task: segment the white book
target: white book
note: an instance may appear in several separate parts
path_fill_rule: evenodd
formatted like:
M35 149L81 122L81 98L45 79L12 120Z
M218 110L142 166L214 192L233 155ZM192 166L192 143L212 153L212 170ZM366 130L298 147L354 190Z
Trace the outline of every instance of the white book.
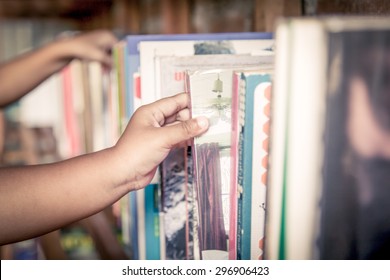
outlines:
M156 101L162 97L156 87L156 57L161 56L191 56L196 55L196 45L200 43L206 43L203 41L193 41L189 40L187 41L142 41L139 43L140 57L140 74L142 78L141 81L142 104L147 104ZM215 44L218 42L225 42L232 54L263 55L273 55L273 40L269 39L265 39L263 40L243 40L209 41Z

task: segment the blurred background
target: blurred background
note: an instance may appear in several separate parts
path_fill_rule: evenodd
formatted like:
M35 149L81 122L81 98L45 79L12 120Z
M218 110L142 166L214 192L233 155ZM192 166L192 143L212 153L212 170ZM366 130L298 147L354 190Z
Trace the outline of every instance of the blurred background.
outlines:
M330 14L389 14L390 8L390 1L384 0L243 0L239 1L235 0L0 0L0 61L9 58L13 52L18 52L20 44L22 49L30 46L34 46L52 38L56 34L65 30L78 30L83 31L101 28L106 28L114 31L119 37L129 34L151 34L230 32L260 31L273 32L277 17L284 16L317 15Z
M390 8L390 1L384 0L243 0L239 1L235 0L0 0L0 58L4 59L8 57L6 42L13 38L20 41L23 36L29 35L34 44L39 43L52 35L64 30L87 30L105 28L115 31L118 36L129 34L209 33L215 32L274 31L275 22L279 16L289 16L335 14L389 14ZM32 34L23 34L29 29Z

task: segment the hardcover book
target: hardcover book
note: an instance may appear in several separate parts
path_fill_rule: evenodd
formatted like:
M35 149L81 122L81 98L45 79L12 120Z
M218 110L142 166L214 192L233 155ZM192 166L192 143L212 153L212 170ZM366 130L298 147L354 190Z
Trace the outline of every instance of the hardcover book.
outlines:
M279 23L276 35L277 48L272 118L270 174L265 247L267 259L389 259L390 230L388 204L390 193L387 189L388 159L389 110L388 96L390 37L390 23L387 17L328 17L324 18L286 19ZM308 37L312 38L312 44L305 43Z
M193 73L189 73L188 80L188 86L191 97L191 107L192 117L196 117L202 115L208 117L210 124L209 130L201 136L194 139L193 147L194 173L194 180L198 212L198 220L199 251L201 259L228 259L229 219L230 163L231 129L231 105L232 83L232 70L210 70L206 71L197 71Z
M241 72L238 112L239 117L238 134L239 132L238 149L238 169L237 180L239 193L238 200L237 231L237 259L261 259L263 254L263 248L266 196L266 180L267 172L269 123L270 113L269 115L271 88L271 74L272 70L245 71Z

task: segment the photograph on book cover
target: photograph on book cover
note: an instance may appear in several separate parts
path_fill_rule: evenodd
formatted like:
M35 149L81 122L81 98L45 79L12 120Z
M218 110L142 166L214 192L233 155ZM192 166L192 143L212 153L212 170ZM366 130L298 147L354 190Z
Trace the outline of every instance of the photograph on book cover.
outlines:
M164 239L164 255L161 256L161 259L170 260L193 259L193 209L192 170L192 166L187 166L192 163L191 152L186 148L176 148L171 151L166 159L162 162L161 169L162 191L162 206L164 227L163 236L160 237Z
M390 139L390 27L387 23L387 30L364 29L332 33L329 38L329 80L325 142L324 182L321 207L322 211L321 229L318 242L321 259L390 259L390 253ZM330 71L338 68L340 71Z
M188 77L189 91L191 96L191 109L193 117L202 115L208 117L210 124L209 130L201 136L194 139L193 148L194 170L194 185L196 189L196 196L198 211L198 231L200 259L228 259L229 217L230 166L231 126L231 116L232 70L209 70L207 71L197 71L190 73Z

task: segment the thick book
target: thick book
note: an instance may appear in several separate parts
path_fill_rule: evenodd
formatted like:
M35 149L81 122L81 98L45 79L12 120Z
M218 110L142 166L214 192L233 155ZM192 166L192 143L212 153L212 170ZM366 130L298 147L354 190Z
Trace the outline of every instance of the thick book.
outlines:
M374 17L328 17L324 18L287 19L280 22L277 29L277 53L272 118L270 174L266 232L266 257L272 259L389 259L390 229L388 203L390 192L386 189L389 159L387 136L389 129L387 125L389 117L388 95L390 39L390 23L388 18ZM306 43L308 37L313 39L310 45Z

